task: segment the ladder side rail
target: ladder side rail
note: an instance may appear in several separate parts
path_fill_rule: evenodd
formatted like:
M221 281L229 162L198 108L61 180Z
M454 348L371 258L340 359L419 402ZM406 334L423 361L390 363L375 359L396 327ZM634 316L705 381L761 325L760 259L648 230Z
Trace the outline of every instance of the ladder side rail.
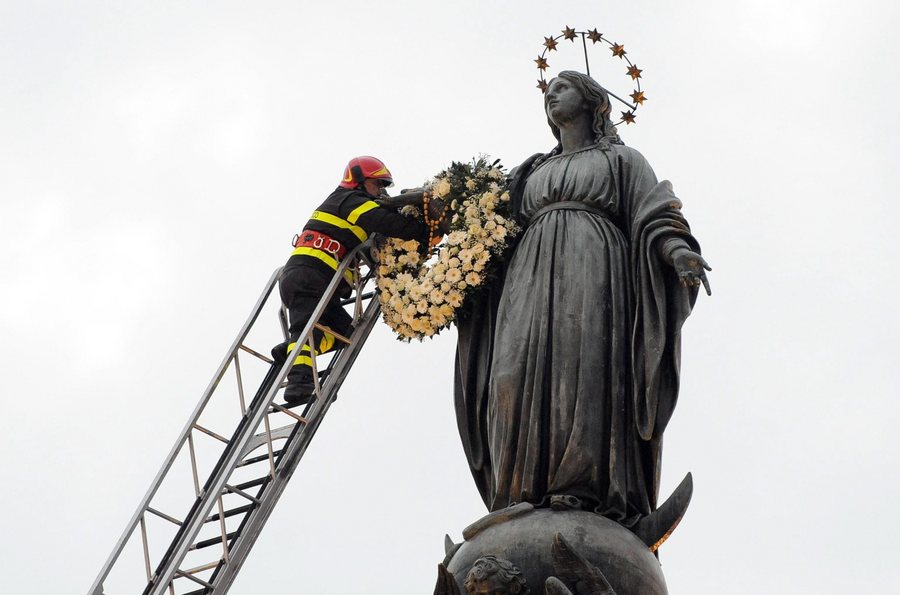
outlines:
M199 510L207 500L217 501L220 492L214 492L212 488L213 480L226 463L228 454L235 440L245 432L248 418L244 415L239 423L226 447L213 467L200 493L195 499L185 518L187 520L195 518ZM185 520L180 526L176 534L165 553L160 559L153 577L159 576L169 564L176 544L189 527ZM268 371L256 393L248 411L252 409L267 392L272 385L275 368L274 364ZM144 589L144 593L148 592L151 587L153 578ZM210 515L208 508L203 517Z
M326 412L335 399L336 395L366 340L378 319L381 305L375 297L368 305L359 325L351 336L352 344L341 353L343 357L329 377L325 398L315 404L312 413L308 416L310 420L289 443L281 455L277 475L267 489L267 493L258 509L248 517L246 526L239 531L239 536L230 548L230 562L219 566L221 573L212 580L214 588L209 595L224 595L228 592L280 498L323 419Z
M193 509L193 516L184 520L182 529L170 546L171 556L160 567L152 582L152 588L145 591L146 595L164 595L169 585L174 579L180 565L203 526L231 473L236 467L246 446L254 436L256 430L261 424L283 381L289 372L295 359L302 347L303 341L299 340L285 362L264 398L249 408L241 425L243 430L230 441L221 459L222 464L212 473L207 483L209 489L201 495L201 500ZM301 334L304 340L309 337L343 279L344 273L357 256L361 256L367 263L371 263L365 252L369 247L369 242L364 242L358 246L343 259Z
M188 438L193 428L225 373L230 362L249 332L270 295L280 275L282 268L280 267L273 272L250 314L239 332L228 353L223 359L216 373L210 382L182 431L131 519L114 547L112 552L89 590L88 595L102 595L104 582L127 544L136 528Z

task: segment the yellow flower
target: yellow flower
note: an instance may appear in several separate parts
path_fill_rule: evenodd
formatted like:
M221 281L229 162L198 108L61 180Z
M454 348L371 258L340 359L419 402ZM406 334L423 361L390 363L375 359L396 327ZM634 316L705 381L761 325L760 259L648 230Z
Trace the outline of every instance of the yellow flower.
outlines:
M448 270L445 279L451 284L456 283L461 280L462 276L462 272L457 268L452 268Z
M477 184L475 180L471 178L468 178L466 182L466 188L470 191L475 189L477 185Z
M447 298L447 302L451 307L456 308L460 307L462 303L463 299L463 295L459 291L453 290L448 293Z
M481 276L474 272L469 272L465 278L465 282L472 286L478 286L481 282Z
M439 289L435 289L430 292L428 296L430 301L434 304L442 304L445 300L444 294Z

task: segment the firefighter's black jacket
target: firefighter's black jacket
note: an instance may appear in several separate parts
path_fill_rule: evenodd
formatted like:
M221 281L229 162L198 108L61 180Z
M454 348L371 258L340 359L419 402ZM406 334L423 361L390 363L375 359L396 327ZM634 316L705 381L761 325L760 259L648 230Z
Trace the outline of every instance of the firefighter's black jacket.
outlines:
M300 235L302 241L303 232L311 231L323 234L337 241L348 253L374 233L379 233L389 237L427 242L428 234L427 226L409 217L400 214L390 207L379 205L372 196L360 189L347 189L339 187L322 203L309 220ZM285 268L304 265L313 267L332 275L339 265L334 253L311 246L296 247Z

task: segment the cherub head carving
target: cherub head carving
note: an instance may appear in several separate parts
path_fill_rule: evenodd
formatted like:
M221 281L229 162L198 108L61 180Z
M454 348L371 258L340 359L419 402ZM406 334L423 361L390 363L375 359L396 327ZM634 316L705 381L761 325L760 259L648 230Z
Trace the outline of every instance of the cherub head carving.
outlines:
M522 572L513 564L507 560L491 555L478 558L469 571L464 582L467 595L528 595L529 590Z

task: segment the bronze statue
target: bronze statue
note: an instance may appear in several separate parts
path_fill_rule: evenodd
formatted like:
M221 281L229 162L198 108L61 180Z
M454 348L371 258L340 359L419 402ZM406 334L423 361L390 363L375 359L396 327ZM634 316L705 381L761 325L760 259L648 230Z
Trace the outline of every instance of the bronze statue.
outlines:
M676 405L679 383L680 330L693 305L700 285L710 292L705 270L709 270L668 181L659 182L641 153L623 144L610 120L611 105L607 92L588 75L566 70L548 84L544 102L548 123L559 143L550 153L533 155L509 175L512 206L524 229L501 276L460 321L455 393L459 429L471 470L488 510L497 511L518 502L589 509L632 529L657 509L662 435Z

